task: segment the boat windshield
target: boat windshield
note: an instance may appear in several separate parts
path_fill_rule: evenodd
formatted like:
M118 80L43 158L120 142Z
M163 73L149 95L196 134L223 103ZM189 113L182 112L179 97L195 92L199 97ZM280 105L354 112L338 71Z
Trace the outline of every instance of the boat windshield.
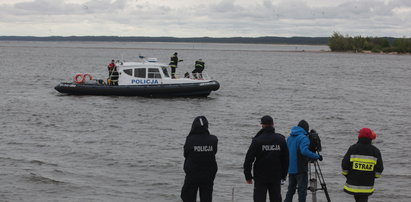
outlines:
M164 66L160 67L162 68L163 73L165 77L169 77L169 75L166 67Z

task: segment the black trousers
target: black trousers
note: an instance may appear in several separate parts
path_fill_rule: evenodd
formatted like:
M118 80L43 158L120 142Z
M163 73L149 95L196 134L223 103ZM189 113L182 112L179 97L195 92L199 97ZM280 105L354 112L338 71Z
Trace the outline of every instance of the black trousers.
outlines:
M368 195L354 195L355 201L358 202L368 202Z
M200 68L196 67L192 72L193 73L202 73L202 72L204 69L204 67Z
M192 180L185 179L183 187L182 186L181 199L185 202L195 202L196 200L197 192L199 189L200 197L200 202L212 202L213 182L214 181L200 182L196 182Z
M176 68L177 67L171 67L171 74L172 78L177 78L175 76Z
M254 202L266 202L267 190L268 190L270 202L280 202L282 201L281 192L281 181L279 180L275 182L269 182L269 183L254 181L254 195L253 193Z

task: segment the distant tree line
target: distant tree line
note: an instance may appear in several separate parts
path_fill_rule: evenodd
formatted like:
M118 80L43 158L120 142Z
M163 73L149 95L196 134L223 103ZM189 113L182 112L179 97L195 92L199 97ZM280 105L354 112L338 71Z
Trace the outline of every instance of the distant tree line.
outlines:
M383 52L390 53L388 52L407 53L411 53L411 38L399 38L377 37L367 37L357 36L353 37L349 36L344 36L338 32L334 32L328 41L328 45L331 51L349 51L358 52L369 51L377 53Z
M243 43L266 44L295 44L318 45L326 45L329 37L275 37L271 36L263 37L224 37L220 38L208 37L193 37L189 38L167 37L160 37L118 36L51 36L45 37L23 36L0 36L0 41L4 40L11 41L94 41L121 42L172 42L205 43Z

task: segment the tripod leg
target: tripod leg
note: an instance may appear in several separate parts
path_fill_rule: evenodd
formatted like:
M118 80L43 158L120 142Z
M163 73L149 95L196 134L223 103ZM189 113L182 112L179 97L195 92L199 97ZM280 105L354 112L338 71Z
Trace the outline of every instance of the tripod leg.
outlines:
M326 185L322 172L322 171L318 162L317 160L314 165L315 167L315 171L317 176L318 174L318 178L321 186L322 191L323 189L327 200L327 202L331 202L330 198Z
M317 177L315 165L314 163L314 173L312 176L312 167L313 163L311 162L310 161L309 168L309 173L310 185L309 189L312 193L312 200L313 202L317 202L316 192L317 190Z

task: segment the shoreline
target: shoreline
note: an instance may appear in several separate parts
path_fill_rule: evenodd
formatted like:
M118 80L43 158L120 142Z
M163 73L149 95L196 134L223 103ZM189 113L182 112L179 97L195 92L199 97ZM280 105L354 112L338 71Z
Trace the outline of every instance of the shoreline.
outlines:
M37 42L46 43L50 42L54 43L65 42L71 42L94 43L113 43L111 42L118 43L150 43L181 44L216 44L239 45L263 45L269 46L273 45L278 46L323 46L329 48L327 45L319 44L286 44L280 43L282 44L274 43L244 43L238 42L240 43L206 42L171 42L149 41L85 41L75 40L71 41L65 40L60 40L62 41L57 40L53 41L49 40L45 41L46 40L0 40L0 47L20 47L43 48L57 48L55 47L45 47L23 46L13 46L1 45L2 42ZM359 51L342 51L320 50L313 50L297 49L295 50L242 50L245 51L250 51L273 52L279 52L302 53L306 52L309 53L341 53L350 54L385 55L411 55L411 53L386 52ZM69 47L63 46L59 48L86 48L84 49L97 48L95 47ZM105 47L108 49L137 49L135 48L129 48ZM226 50L220 50L223 51L237 51L234 49L228 49ZM171 50L166 48L155 48L157 49L166 50ZM189 49L186 48L178 50L194 50L191 48ZM136 48L139 49L152 49L150 48ZM197 49L201 50L201 48L193 48Z

